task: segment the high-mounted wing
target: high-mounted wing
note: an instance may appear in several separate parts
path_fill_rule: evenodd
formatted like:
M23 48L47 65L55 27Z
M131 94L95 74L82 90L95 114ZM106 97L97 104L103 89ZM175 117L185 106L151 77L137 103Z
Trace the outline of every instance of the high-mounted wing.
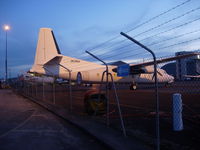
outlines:
M153 65L154 63L154 61L148 61L150 62L146 62L137 64L130 64L130 75L145 73L144 69L143 68L143 67ZM192 54L187 54L171 57L161 59L157 59L156 62L157 64L166 62L175 60L182 59L194 56L199 55L198 53L190 53ZM116 72L117 72L117 68L114 68L113 71Z

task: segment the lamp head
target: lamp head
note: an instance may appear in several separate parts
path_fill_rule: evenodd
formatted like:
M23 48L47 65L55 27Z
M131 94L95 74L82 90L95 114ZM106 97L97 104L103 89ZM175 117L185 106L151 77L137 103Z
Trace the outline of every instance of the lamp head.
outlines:
M4 28L5 32L6 31L10 30L10 26L9 25L5 25Z

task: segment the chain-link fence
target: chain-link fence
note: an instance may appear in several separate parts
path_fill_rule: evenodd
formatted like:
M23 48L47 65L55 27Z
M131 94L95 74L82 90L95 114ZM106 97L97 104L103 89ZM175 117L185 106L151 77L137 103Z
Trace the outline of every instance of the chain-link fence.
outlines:
M200 128L199 126L200 122L200 104L199 100L200 94L200 80L179 80L175 79L176 81L168 85L161 83L159 84L160 120L160 132L161 148L166 149L172 149L197 148L200 138L199 134ZM102 89L102 96L98 96L98 92L94 90L91 84L76 85L72 81L72 85L66 84L50 83L18 82L12 85L19 93L32 98L38 101L42 101L68 110L77 115L88 116L100 123L107 123L107 115L109 115L109 126L122 131L120 120L115 94L111 85L108 91L108 97L104 97L106 92L104 86ZM122 111L122 115L126 130L128 136L133 136L143 141L148 144L153 145L156 137L155 132L156 128L155 121L156 116L155 107L156 105L154 88L154 84L138 84L136 91L130 90L130 84L116 84L117 94L120 101L120 106ZM183 101L183 125L184 130L177 132L173 131L172 102L173 93L180 93ZM109 111L106 115L106 101L109 100ZM71 95L72 97L72 101L70 101L70 85L72 89ZM105 100L100 102L99 99L104 99Z

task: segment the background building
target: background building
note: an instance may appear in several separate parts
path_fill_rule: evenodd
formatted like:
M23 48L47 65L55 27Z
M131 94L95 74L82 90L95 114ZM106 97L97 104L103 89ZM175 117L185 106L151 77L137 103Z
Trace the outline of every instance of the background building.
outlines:
M199 55L198 55L191 57L183 59L178 60L175 62L169 63L161 67L167 72L167 73L175 77L176 80L184 80L188 77L185 75L189 75L194 76L200 75L200 53L199 51L183 51L175 53L176 56L187 54L194 53L199 53Z
M199 75L200 71L200 52L199 55L195 55L195 56L183 59L177 60L176 63L176 79L179 80L184 80L186 79L186 75L191 75L196 76L194 75ZM175 53L176 56L187 54L196 53L198 52L192 51L183 51Z

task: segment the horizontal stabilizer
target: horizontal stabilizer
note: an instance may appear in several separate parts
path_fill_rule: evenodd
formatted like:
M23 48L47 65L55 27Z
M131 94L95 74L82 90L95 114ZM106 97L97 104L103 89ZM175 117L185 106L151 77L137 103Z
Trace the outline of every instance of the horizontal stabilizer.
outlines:
M60 64L60 62L63 56L61 54L60 56L56 56L50 60L43 64L44 65L55 65Z

